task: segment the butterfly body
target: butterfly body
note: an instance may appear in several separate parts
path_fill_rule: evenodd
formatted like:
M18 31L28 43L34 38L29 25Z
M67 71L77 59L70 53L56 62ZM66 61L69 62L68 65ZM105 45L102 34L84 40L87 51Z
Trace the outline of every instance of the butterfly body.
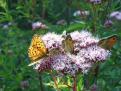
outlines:
M64 48L65 52L73 53L74 49L74 44L72 38L70 34L67 34L62 42L62 47Z
M112 35L112 36L102 39L98 42L98 46L100 46L102 48L109 50L116 44L117 40L117 35Z
M35 34L32 39L31 44L28 50L28 55L32 62L34 62L43 57L46 56L47 50L45 45L43 41L40 37L39 35Z

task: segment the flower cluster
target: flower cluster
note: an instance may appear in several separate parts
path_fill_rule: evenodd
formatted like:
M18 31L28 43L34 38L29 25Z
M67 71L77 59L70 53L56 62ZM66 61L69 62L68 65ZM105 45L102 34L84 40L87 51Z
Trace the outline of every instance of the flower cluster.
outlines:
M98 62L106 60L110 55L110 53L109 51L102 48L96 45L98 44L99 39L92 36L92 34L86 31L82 31L80 32L76 31L69 34L71 35L73 42L74 40L74 52L73 54L69 53L66 53L62 47L62 43L63 37L54 33L48 33L42 37L43 40L45 44L47 49L48 49L49 54L48 56L41 59L39 63L35 65L35 70L36 68L39 72L47 70L55 70L64 74L68 74L74 76L78 73L80 72L83 73L87 73L87 72L93 64Z
M54 33L48 33L42 37L43 40L45 44L47 49L48 49L49 53L49 56L56 55L63 53L63 48L62 50L61 42L62 40L61 35L58 35Z

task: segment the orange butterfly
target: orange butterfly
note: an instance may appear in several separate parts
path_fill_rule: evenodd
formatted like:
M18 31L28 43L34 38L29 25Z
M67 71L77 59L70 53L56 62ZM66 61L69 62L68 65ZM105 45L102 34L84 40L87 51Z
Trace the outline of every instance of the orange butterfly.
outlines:
M102 39L98 42L98 46L99 46L105 49L110 50L114 45L117 41L117 37L118 39L117 35L112 35L112 36Z
M39 35L35 34L32 39L31 44L28 50L28 55L32 62L33 63L28 66L30 66L36 63L37 60L42 58L42 57L46 56L47 52L47 49L43 41Z

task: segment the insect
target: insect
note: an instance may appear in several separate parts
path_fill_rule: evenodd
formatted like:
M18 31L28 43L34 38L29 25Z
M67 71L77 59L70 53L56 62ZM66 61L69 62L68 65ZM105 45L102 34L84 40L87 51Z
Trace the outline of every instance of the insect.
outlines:
M70 34L66 34L64 37L64 40L62 42L62 47L64 48L65 52L73 53L74 49L74 43Z
M32 39L30 46L28 50L28 55L32 62L29 66L30 66L36 63L37 60L40 59L46 55L47 51L47 49L43 41L39 35L35 34Z
M117 35L112 35L112 36L102 39L98 42L98 46L100 46L102 48L109 50L116 44L118 36L117 38Z

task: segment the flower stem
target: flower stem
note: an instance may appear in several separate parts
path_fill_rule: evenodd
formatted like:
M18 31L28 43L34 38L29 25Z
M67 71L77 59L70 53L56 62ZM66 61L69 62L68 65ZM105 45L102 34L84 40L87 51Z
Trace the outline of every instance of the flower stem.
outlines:
M76 84L77 86L76 81L76 77L73 77L73 82L74 80L73 87L73 91L77 91L77 87Z
M96 31L96 27L97 17L97 13L96 6L94 5L92 5L92 9L93 17L93 31L91 32L95 33Z
M39 72L39 77L40 87L40 91L44 91L43 85L42 82L42 78L40 73Z
M50 71L50 73L54 82L55 86L57 90L58 91L60 91L60 88L59 90L58 85L56 77L55 78L52 74L52 71Z
M32 12L32 18L36 17L35 16L35 14L34 10L35 12L36 0L32 0L32 10L31 8Z
M63 84L65 85L69 88L74 88L72 86L66 83Z
M54 81L54 83L56 87L57 91L60 91L58 87L58 86L57 82L56 77L52 77Z

